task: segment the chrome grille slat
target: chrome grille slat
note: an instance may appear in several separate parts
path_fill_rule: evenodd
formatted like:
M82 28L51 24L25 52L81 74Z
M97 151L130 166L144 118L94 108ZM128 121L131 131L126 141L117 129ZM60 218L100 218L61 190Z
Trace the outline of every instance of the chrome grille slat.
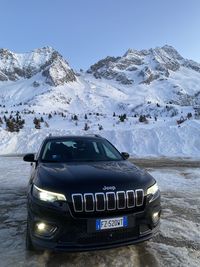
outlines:
M141 188L136 190L119 191L113 192L108 192L86 193L78 193L72 194L72 200L73 208L75 212L93 212L98 211L96 212L109 211L118 210L129 209L143 206L144 202L144 192Z
M132 208L135 207L135 194L134 190L129 190L127 191L126 192L127 202L127 206L128 208ZM132 200L131 198L132 196Z
M95 193L95 197L96 207L96 211L105 211L106 209L106 201L105 194L103 193ZM103 205L103 206L102 210L100 207L99 209L99 202L101 205L100 200L101 202L100 198L103 197L103 203L102 201Z
M76 212L83 212L83 195L79 193L80 194L72 194L72 201L75 213ZM78 201L77 203L77 198L81 198L81 208L79 209L77 209L77 205Z
M94 206L95 206L94 196L93 193L85 193L84 196L84 207L86 212L94 212L95 208ZM90 203L91 201L91 205L92 205L90 209L89 205L90 207ZM90 198L92 198L92 202L91 199L89 201L89 197Z
M117 209L125 209L126 207L126 196L125 191L118 191L117 193L116 191L117 203ZM121 208L120 204L120 195L122 195L122 193L124 197L123 198L124 206L123 204Z
M116 210L116 196L114 192L106 192L106 204L107 210ZM113 196L113 201L111 201L111 199ZM112 206L114 207L109 207Z
M139 207L143 205L144 197L144 191L141 189L137 189L136 191L135 189L136 197L136 205ZM138 196L139 194L140 192L140 197Z

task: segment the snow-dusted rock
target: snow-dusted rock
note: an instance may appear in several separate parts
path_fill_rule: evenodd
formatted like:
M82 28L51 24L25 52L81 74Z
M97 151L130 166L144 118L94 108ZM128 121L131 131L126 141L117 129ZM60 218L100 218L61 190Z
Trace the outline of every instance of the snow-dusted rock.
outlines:
M35 75L39 73L45 77L45 82L53 86L63 85L64 83L76 81L76 77L73 71L68 64L60 54L51 47L43 47L43 48L35 50L29 53L20 54L12 52L6 49L0 49L0 81L7 81L5 80L15 81L24 78L29 79Z
M132 84L135 79L135 75L144 78L137 82L142 83L150 84L154 80L161 78L168 78L170 75L170 71L175 72L179 70L183 66L194 70L200 72L200 64L197 63L191 60L184 59L172 46L166 45L162 47L158 47L154 49L144 50L139 51L132 49L128 49L126 53L121 57L107 57L104 59L91 66L88 72L93 74L95 78L99 78L114 79L124 84ZM117 79L121 76L124 79Z

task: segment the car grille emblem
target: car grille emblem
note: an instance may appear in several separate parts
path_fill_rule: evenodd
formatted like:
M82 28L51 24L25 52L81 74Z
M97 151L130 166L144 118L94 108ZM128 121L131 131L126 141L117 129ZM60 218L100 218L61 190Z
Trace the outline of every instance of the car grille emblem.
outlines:
M101 189L103 189L103 191L110 190L114 190L112 191L116 190L116 187L114 186L105 186Z

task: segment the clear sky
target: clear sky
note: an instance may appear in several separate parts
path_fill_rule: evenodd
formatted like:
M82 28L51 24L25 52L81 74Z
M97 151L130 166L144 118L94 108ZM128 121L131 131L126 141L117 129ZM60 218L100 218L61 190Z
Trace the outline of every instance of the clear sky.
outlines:
M16 52L27 52L36 48L48 45L53 47L60 52L75 69L81 68L86 69L98 60L108 56L119 56L125 53L128 48L141 49L151 48L168 44L174 46L179 52L183 56L200 62L200 0L0 0L0 47L9 49Z

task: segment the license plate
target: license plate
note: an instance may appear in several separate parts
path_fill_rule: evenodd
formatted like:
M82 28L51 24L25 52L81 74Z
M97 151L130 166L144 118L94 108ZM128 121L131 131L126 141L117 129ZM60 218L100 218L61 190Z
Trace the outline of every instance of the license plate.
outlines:
M96 222L96 230L114 229L117 228L123 228L128 226L128 223L127 216L123 216L123 217L110 218L102 219L97 219Z

